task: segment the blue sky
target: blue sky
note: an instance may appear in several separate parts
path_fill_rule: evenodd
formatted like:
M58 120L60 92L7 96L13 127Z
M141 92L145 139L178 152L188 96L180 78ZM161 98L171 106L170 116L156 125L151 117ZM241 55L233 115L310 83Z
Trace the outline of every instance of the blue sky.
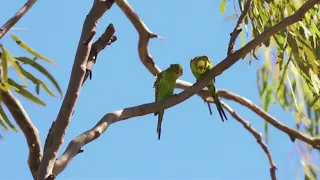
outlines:
M153 114L134 118L114 124L97 140L83 147L84 153L78 155L60 175L57 179L205 179L269 179L269 163L263 151L251 134L228 114L229 121L222 123L214 106L212 106L214 115L210 116L206 104L198 96L194 96L184 102L165 111L161 141L158 141L156 132L157 118ZM96 38L103 32L110 22L114 24L118 40L99 54L97 63L94 67L92 80L86 82L81 91L73 117L67 131L64 143L59 153L63 152L70 141L81 133L89 129L97 123L104 114L119 109L154 101L154 90L152 86L155 79L140 62L137 50L138 35L133 26L116 4L105 15L98 26ZM160 69L165 69L172 63L180 63L184 68L184 73L181 79L191 82L195 81L189 68L189 60L195 56L206 54L216 63L225 58L230 35L236 21L224 21L225 16L233 14L233 9L230 4L225 15L219 13L219 1L203 0L199 3L190 0L180 1L165 1L131 0L130 2L138 14L144 21L151 31L164 37L164 40L151 39L149 48ZM15 27L30 28L26 31L11 31L36 50L57 63L56 67L43 63L56 78L65 92L67 87L72 66L84 19L91 7L93 1L39 1ZM4 133L5 141L1 143L0 153L2 154L0 167L3 171L0 179L32 179L27 163L28 150L24 135L20 133ZM241 60L216 79L217 88L226 89L246 97L261 107L256 82L256 69L264 61L254 61L250 67L246 61ZM270 126L269 147L278 168L277 173L278 180L296 179L297 173L298 156L288 136ZM43 93L39 96L47 103L47 107L43 108L24 99L20 100L40 132L43 146L49 127L59 111L62 100ZM257 116L249 110L233 102L225 101L243 117L250 121L257 130L263 133L263 119ZM6 2L5 6L0 7L0 24L2 24L16 12L25 1L16 0ZM294 121L293 116L288 112L283 112L279 106L272 105L270 110L271 114L285 124L292 126ZM6 35L1 41L15 56L28 55ZM15 77L14 71L9 72ZM182 92L178 88L175 92Z

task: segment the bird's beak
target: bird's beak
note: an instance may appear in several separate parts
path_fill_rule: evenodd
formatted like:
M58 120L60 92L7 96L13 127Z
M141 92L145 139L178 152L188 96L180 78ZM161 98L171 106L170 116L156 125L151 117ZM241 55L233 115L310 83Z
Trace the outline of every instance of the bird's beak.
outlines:
M198 66L199 71L200 73L204 73L205 69L203 66Z

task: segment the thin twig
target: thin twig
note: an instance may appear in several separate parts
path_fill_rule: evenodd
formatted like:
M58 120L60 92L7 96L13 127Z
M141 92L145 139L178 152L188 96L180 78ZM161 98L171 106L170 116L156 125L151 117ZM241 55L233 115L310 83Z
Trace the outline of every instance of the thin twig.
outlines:
M3 25L0 29L0 39L17 23L28 11L37 1L38 0L28 0L18 12Z
M0 95L4 104L5 104L8 109L12 115L18 125L24 134L25 137L27 141L29 150L28 163L31 172L34 179L36 179L39 167L40 162L42 158L43 154L41 146L40 136L38 131L37 129L25 111L23 107L19 101L13 94L10 90L6 91L7 92L3 91L0 90Z
M48 147L44 155L40 164L38 175L38 180L43 180L52 174L52 173L58 152L62 145L64 140L64 135L71 119L72 113L74 109L75 105L80 93L81 86L85 76L86 68L87 61L90 53L91 47L91 40L88 44L84 43L96 30L97 25L105 12L110 9L114 1L112 0L107 1L103 0L95 0L91 9L87 16L83 25L82 33L78 44L78 48L76 54L67 91L62 104L56 120L53 126L52 131L53 136L48 140Z
M242 30L241 25L249 10L251 6L252 2L252 0L247 0L246 5L245 3L244 9L241 14L232 33L231 32L230 37L231 35L228 47L228 50L227 55L229 55L233 53L235 48L235 42L238 36Z
M272 180L276 180L276 175L275 170L276 172L277 168L272 158L272 156L267 146L262 140L262 138L260 134L256 129L251 126L250 122L249 122L244 119L239 115L229 106L223 102L221 100L221 103L224 109L225 109L230 113L233 118L242 124L244 128L248 130L254 137L257 141L257 142L261 147L264 151L269 161L270 167L270 175Z

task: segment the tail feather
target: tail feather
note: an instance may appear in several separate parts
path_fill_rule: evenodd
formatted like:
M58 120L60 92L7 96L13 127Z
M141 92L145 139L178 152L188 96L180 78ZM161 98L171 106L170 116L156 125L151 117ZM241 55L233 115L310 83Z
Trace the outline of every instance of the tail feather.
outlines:
M227 121L228 120L225 113L223 109L220 101L216 93L216 90L213 84L212 86L208 87L210 93L214 100L218 111L222 121L224 122L224 117Z
M225 113L223 109L220 101L218 97L216 96L214 97L213 97L218 111L221 118L223 122L224 122L223 116L226 120L228 120Z
M158 114L158 122L157 126L158 140L160 140L161 134L161 130L162 122L164 111L160 111Z

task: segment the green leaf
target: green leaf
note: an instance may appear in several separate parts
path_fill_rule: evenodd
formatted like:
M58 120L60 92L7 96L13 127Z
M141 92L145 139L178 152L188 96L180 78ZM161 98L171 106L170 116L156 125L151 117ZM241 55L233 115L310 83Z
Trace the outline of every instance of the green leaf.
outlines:
M4 111L1 105L0 106L0 115L10 128L16 132L18 132L17 128L12 124Z
M35 84L37 85L41 84L45 91L50 95L54 97L56 96L52 93L52 92L47 86L46 84L39 79L34 76L30 73L25 70L19 65L19 66L21 69L22 74L30 80Z
M57 64L53 61L43 56L36 52L30 47L27 44L20 40L20 38L18 38L18 36L11 34L11 36L15 41L18 45L27 51L31 54L37 57L38 58L43 60L51 64L55 65Z
M320 85L320 81L317 75L313 73L313 72L310 68L309 73L309 74L311 78L311 82L313 86L315 91L316 91L317 95L319 95L320 91L319 93Z
M222 0L220 6L219 5L219 10L221 14L224 14L226 7L226 0Z
M16 59L21 62L26 63L24 64L28 64L36 69L43 74L51 81L58 91L60 95L61 99L63 95L63 94L61 89L59 85L53 76L43 67L35 61L32 60L26 57L17 57Z
M0 126L4 128L5 131L9 131L9 129L5 122L4 118L0 115Z
M5 83L8 81L8 70L7 57L6 50L5 52L4 48L2 44L0 44L0 48L2 49L1 58L2 62L1 60L2 69L0 69L4 72L0 74L3 74L2 78L4 82ZM8 87L7 88L6 84L4 84L4 86L1 85L1 87L5 88L2 90L7 91Z
M19 77L22 81L25 86L28 87L27 82L25 80L24 76L22 75L20 67L17 65L16 61L10 53L11 52L7 51L3 46L2 48L3 52L6 56L8 61L13 65Z
M14 79L9 78L8 81L9 84L14 86L19 90L15 90L15 91L23 96L28 99L42 106L46 106L46 104L41 100L37 97L33 95L33 94L26 90L20 85L13 80Z
M244 30L243 29L240 33L241 45L242 47L245 46L246 43L245 38Z

